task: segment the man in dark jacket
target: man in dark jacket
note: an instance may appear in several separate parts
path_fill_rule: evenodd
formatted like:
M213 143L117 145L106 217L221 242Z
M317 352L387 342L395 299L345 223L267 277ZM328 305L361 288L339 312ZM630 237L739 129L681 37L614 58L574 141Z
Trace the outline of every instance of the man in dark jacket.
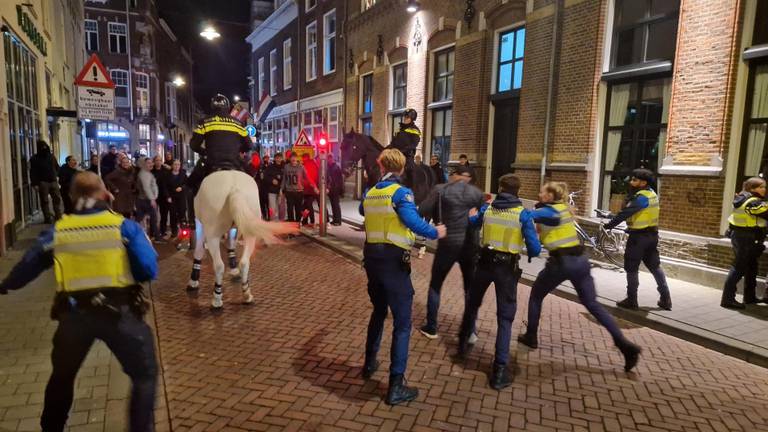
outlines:
M56 220L60 219L62 214L60 188L58 182L58 173L59 167L57 162L52 154L49 146L45 141L39 140L37 143L37 153L30 158L30 178L32 186L38 191L39 195L45 223L49 224ZM53 205L53 216L49 207L49 195Z
M104 178L116 169L118 160L117 159L117 149L115 145L109 145L109 152L101 158L101 174L102 178Z
M80 171L78 167L78 159L71 155L65 159L65 165L61 166L58 173L58 178L61 190L62 190L62 199L64 206L64 213L69 214L75 210L69 194L72 182L76 174Z
M430 158L430 166L435 176L436 180L436 184L440 184L445 183L446 179L445 178L445 174L441 165L439 159L438 155L433 154Z
M262 216L263 220L269 220L269 185L266 181L266 171L270 165L270 160L269 155L265 154L261 159L258 167L255 171L254 176L259 188L259 197Z
M157 203L159 211L159 232L161 237L165 236L168 226L170 214L172 210L171 197L168 188L168 175L170 170L165 167L163 158L159 155L156 155L153 159L154 166L151 173L154 175L158 189L158 194Z
M447 229L447 236L439 241L433 264L427 304L427 323L420 328L420 332L430 339L435 339L438 335L437 331L438 323L437 316L440 303L440 294L444 280L454 264L458 262L461 269L466 303L474 271L474 259L477 251L478 237L477 229L470 227L468 215L471 209L481 207L485 201L481 190L469 184L472 179L471 175L463 166L458 166L452 174L448 183L436 186L420 207L420 213L425 217L434 219L436 223L443 223ZM470 344L475 341L477 337L470 337Z
M285 217L281 217L280 206L280 201L281 187L283 179L283 175L284 161L282 153L276 153L273 162L265 168L264 177L264 185L266 185L268 196L268 215L270 220L283 220Z
M341 213L340 200L343 195L344 189L344 177L341 168L335 162L332 154L328 154L327 159L327 167L328 171L327 175L328 187L328 195L332 211L332 219L331 224L335 226L341 226Z

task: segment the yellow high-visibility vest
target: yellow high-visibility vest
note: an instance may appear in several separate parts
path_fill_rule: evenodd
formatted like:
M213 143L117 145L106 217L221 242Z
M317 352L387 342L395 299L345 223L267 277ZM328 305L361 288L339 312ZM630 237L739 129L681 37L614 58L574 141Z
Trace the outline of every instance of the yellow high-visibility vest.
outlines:
M627 225L630 230L638 230L658 226L659 212L659 202L658 195L652 190L645 189L638 192L637 194L646 197L649 203L647 207L637 212L627 219Z
M75 292L101 288L122 288L137 285L131 271L129 259L122 237L121 228L124 218L110 211L103 211L98 213L83 215L66 215L55 224L53 249L55 273L59 292Z
M750 197L742 203L742 205L734 209L728 219L729 224L736 227L749 228L766 228L766 220L760 217L747 213L745 209L748 204L760 199L756 197Z
M370 189L366 195L363 205L365 215L364 222L367 243L387 243L395 245L409 251L415 242L415 235L403 224L395 210L393 203L393 197L395 193L402 185L394 183L386 187L380 189L376 187Z
M559 249L573 247L581 245L574 224L574 218L568 206L562 203L548 204L559 213L559 224L556 226L550 226L543 224L539 224L541 243L547 250L552 251Z
M519 254L522 250L524 244L520 218L522 212L524 207L520 206L504 209L499 209L489 206L484 213L483 224L483 232L481 242L482 246L501 252Z

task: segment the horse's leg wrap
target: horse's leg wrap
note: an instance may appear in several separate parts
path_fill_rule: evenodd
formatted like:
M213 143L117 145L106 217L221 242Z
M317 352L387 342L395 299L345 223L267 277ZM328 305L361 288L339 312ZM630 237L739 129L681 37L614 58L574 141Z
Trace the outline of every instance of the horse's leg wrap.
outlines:
M223 302L222 285L217 283L216 283L214 287L214 294L212 302L212 307L216 308L220 308L223 306Z
M228 249L228 259L229 269L233 269L237 268L237 262L236 253L235 249Z
M199 286L199 282L201 266L201 259L194 259L193 264L192 271L190 276L190 280L188 284L187 289L189 291L197 290Z

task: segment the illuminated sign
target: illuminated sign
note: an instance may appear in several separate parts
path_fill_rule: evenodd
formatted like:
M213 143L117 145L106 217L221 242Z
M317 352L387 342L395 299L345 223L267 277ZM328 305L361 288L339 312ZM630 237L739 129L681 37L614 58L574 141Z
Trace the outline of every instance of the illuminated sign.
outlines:
M122 139L128 139L129 135L127 131L118 131L102 130L98 130L97 133L97 137L101 138Z

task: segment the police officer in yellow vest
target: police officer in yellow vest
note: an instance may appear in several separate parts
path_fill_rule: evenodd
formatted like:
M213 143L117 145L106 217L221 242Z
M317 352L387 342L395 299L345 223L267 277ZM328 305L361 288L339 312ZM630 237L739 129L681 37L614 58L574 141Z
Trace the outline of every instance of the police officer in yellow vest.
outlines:
M387 311L391 309L393 317L393 331L390 357L391 361L388 392L385 400L387 404L394 405L415 399L418 394L417 389L406 386L404 376L407 364L411 326L411 316L414 291L410 277L410 250L414 242L414 233L431 239L442 238L447 233L444 226L431 226L418 213L411 190L401 185L400 180L405 164L405 157L398 149L385 149L377 159L384 177L366 193L359 212L365 216L366 242L364 248L364 265L368 279L368 292L373 308L368 329L363 377L369 379L376 371L379 364L377 358Z
M579 300L596 320L610 333L615 343L625 358L625 371L630 371L638 362L641 348L626 339L613 318L597 301L594 281L590 273L591 267L577 234L571 209L564 202L568 195L567 184L560 182L550 182L541 187L538 206L532 213L535 222L539 224L541 243L549 252L549 257L544 268L538 275L532 287L529 302L527 332L518 337L518 341L535 350L538 346L538 327L544 298L562 282L569 280L578 294Z
M660 259L658 249L658 241L659 197L651 187L654 180L654 174L649 170L640 168L633 170L630 182L631 191L626 201L625 207L604 226L606 230L611 230L626 219L628 236L624 258L624 267L627 277L627 297L616 304L620 307L630 309L638 309L639 266L642 261L655 279L660 297L657 305L664 310L671 310L672 306L670 293L664 273L660 266Z
M459 336L459 356L465 357L471 346L469 342L484 295L491 283L495 284L497 309L497 328L495 357L489 383L492 388L500 390L510 385L513 379L507 367L512 325L516 312L517 283L521 274L519 259L525 245L528 257L535 257L539 255L541 248L530 211L524 208L517 195L520 187L520 180L512 174L506 174L499 179L499 193L491 204L485 204L469 218L472 225L482 225L481 248L477 267L469 291L469 300L466 304Z
M759 177L753 177L744 181L742 191L733 199L733 210L729 218L729 234L734 251L734 260L725 283L721 300L721 307L736 309L744 309L746 304L757 303L756 290L756 279L758 271L758 261L765 248L764 243L766 235L766 218L768 218L768 204L765 200L766 188L766 181ZM744 290L743 303L738 302L735 297L738 282L744 276Z
M117 358L132 381L130 412L130 431L154 431L154 409L157 369L152 331L143 319L147 304L143 298L140 283L154 279L157 273L157 256L141 226L110 210L107 203L110 196L100 178L95 173L83 172L74 178L70 194L75 204L75 214L64 216L53 228L42 233L38 240L0 285L0 295L23 287L48 268L54 267L57 289L52 315L59 323L53 339L52 364L53 370L46 389L41 424L43 432L63 432L73 400L75 377L95 339L103 340Z

